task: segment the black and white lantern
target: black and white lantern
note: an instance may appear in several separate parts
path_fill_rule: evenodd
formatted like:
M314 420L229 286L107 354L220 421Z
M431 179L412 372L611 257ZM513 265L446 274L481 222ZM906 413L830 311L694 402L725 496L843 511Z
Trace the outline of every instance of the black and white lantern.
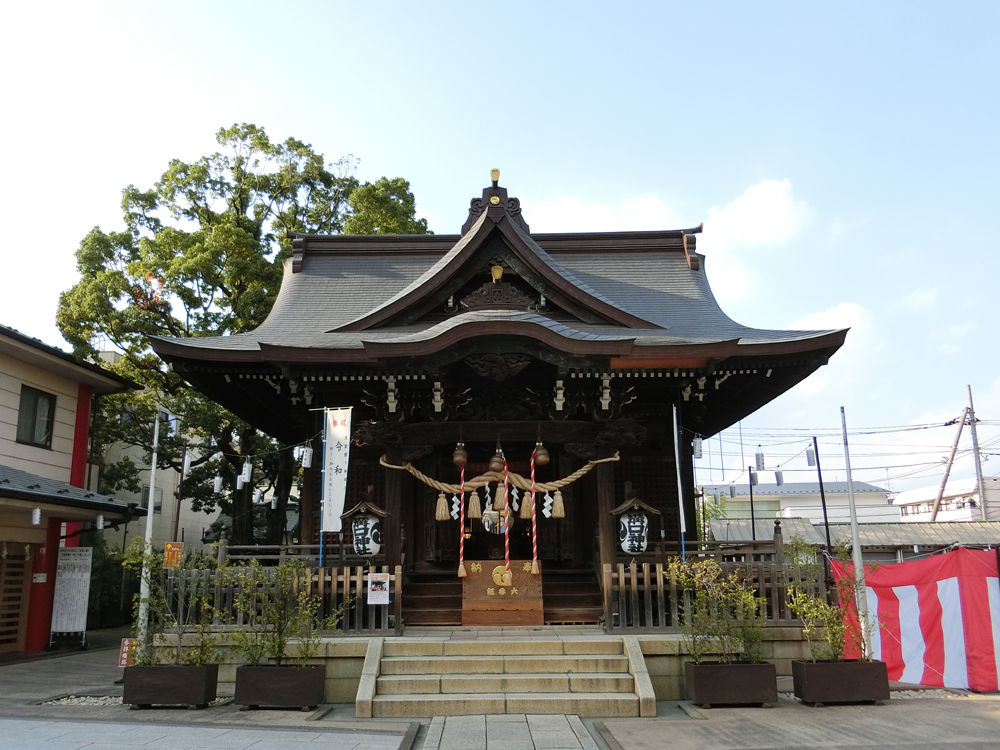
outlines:
M647 549L649 521L645 513L635 510L631 510L619 516L619 538L621 549L628 554L641 554Z
M370 557L378 554L381 548L381 532L380 519L374 515L358 515L351 520L354 551L358 556Z
M341 515L345 523L350 525L353 541L353 548L356 555L370 558L379 554L382 544L381 532L383 519L389 514L373 503L374 487L369 485L367 492L361 493L364 499L351 509Z
M638 555L646 552L648 544L650 517L661 516L661 511L648 505L638 498L630 482L626 482L624 486L626 501L621 505L611 511L612 516L616 516L618 521L620 549L628 555Z

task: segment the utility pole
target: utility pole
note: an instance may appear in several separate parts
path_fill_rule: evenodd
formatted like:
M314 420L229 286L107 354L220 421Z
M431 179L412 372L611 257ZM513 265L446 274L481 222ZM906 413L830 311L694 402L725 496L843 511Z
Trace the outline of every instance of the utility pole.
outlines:
M829 569L828 556L833 553L825 494L825 490L823 480L817 438L813 435L813 454L817 469L820 495L823 514L825 532L827 548L827 554L824 558L824 579L829 581Z
M871 657L872 653L871 626L868 612L866 588L864 582L864 571L860 541L848 442L845 409L841 407L843 441L848 485L848 493L852 539L852 557L855 579L855 596L866 656Z
M932 515L930 521L935 523L943 496L960 440L961 434L966 421L968 412L968 408L964 408L961 417L957 420L958 428L950 454L947 460L942 480L932 508Z
M986 501L985 486L983 478L981 460L979 449L976 426L976 419L973 404L971 385L967 385L969 401L968 412L968 416L971 433L977 480L977 484L980 506L980 512L981 520L987 521L986 508Z
M149 496L147 504L147 510L143 551L143 563L140 578L140 599L138 617L138 639L140 648L145 649L148 627L148 619L150 580L151 572L149 566L149 558L152 553L152 546L153 526L155 515L155 486L160 419L160 410L158 404L155 411L154 430L151 459Z

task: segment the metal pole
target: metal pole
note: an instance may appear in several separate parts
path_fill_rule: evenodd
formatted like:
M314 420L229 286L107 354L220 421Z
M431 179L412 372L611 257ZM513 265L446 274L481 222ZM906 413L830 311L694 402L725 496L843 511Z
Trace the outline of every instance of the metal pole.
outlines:
M829 566L828 557L832 552L832 545L825 494L825 490L822 475L820 459L817 438L813 435L813 449L816 462L824 524L827 548L827 555L823 555L824 567L824 580L829 582Z
M842 428L846 470L848 481L848 496L851 522L852 544L852 556L855 578L855 596L866 656L872 656L871 625L869 619L867 603L867 596L864 581L864 572L859 533L848 442L845 409L841 406Z
M965 408L958 422L958 428L950 454L946 464L941 484L934 502L932 510L931 522L935 522L950 473L963 429L969 408Z
M750 504L751 524L752 540L756 541L755 521L755 517L753 495L753 473L750 467L748 467L748 473L749 496Z
M678 496L678 504L680 524L680 543L682 560L686 560L686 554L684 538L686 531L686 525L683 501L683 490L680 460L678 414L677 405L673 404L672 412L673 422L674 446L676 473Z
M147 508L144 543L144 559L140 579L140 600L138 616L138 637L140 649L145 647L148 625L148 616L150 581L149 557L153 551L152 541L155 512L155 486L160 418L160 411L158 405L155 412L154 431L152 449L150 475L150 487Z
M172 537L173 541L181 541L178 539L179 527L179 521L181 509L181 505L183 500L183 488L188 466L188 456L185 448L182 459L182 467L180 480L178 488L178 495L175 510Z
M987 521L985 486L983 478L981 460L979 450L975 416L971 389L971 385L967 385L969 399L968 414L974 455L980 506L980 512L981 520Z

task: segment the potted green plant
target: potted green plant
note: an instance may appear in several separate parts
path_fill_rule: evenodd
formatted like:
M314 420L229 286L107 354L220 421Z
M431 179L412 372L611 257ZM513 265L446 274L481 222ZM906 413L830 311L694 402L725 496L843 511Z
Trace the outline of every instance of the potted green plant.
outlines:
M308 593L306 565L302 560L290 558L273 568L264 568L256 561L232 570L235 592L235 608L242 620L231 631L232 650L246 660L246 664L236 668L235 702L249 708L264 706L310 708L323 702L325 690L325 667L306 663L316 656L322 631L334 629L343 612L343 606L325 620L320 618L321 598Z
M153 705L184 705L205 707L217 698L218 666L221 656L217 646L214 611L207 568L212 564L199 553L186 555L176 568L164 569L162 554L145 550L141 539L137 538L125 553L124 564L148 582L148 595L143 601L136 594L134 635L142 640L137 643L135 665L126 667L124 673L123 703L138 707L149 707ZM148 616L144 628L138 617L142 604L146 605Z
M734 571L727 576L717 562L711 559L686 562L674 557L670 562L666 573L684 593L682 629L692 661L685 662L685 680L687 697L694 703L707 707L714 705L774 705L777 701L776 673L774 665L764 661L761 651L763 636L764 618L761 611L762 603L753 588Z
M877 703L890 698L886 664L882 661L873 660L866 654L860 633L847 629L842 612L853 602L854 589L851 581L844 579L837 581L834 588L835 601L831 602L819 576L818 549L794 537L785 547L786 556L795 572L787 582L787 599L789 608L802 624L802 632L810 647L811 660L792 660L794 694L803 702L814 705L871 702ZM843 659L843 654L848 640L852 640L852 652L863 654L861 659ZM849 550L841 550L839 556L849 560Z

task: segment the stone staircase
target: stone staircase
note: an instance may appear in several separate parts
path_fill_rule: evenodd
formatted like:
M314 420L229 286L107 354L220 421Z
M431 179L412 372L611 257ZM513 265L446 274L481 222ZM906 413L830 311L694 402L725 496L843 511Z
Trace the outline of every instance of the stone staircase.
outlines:
M582 640L437 640L371 639L358 695L357 716L404 718L488 714L573 714L583 717L639 717L640 701L629 655L620 637ZM649 700L655 716L655 701L649 688L642 715L648 715ZM644 662L636 647L642 678L648 683Z

